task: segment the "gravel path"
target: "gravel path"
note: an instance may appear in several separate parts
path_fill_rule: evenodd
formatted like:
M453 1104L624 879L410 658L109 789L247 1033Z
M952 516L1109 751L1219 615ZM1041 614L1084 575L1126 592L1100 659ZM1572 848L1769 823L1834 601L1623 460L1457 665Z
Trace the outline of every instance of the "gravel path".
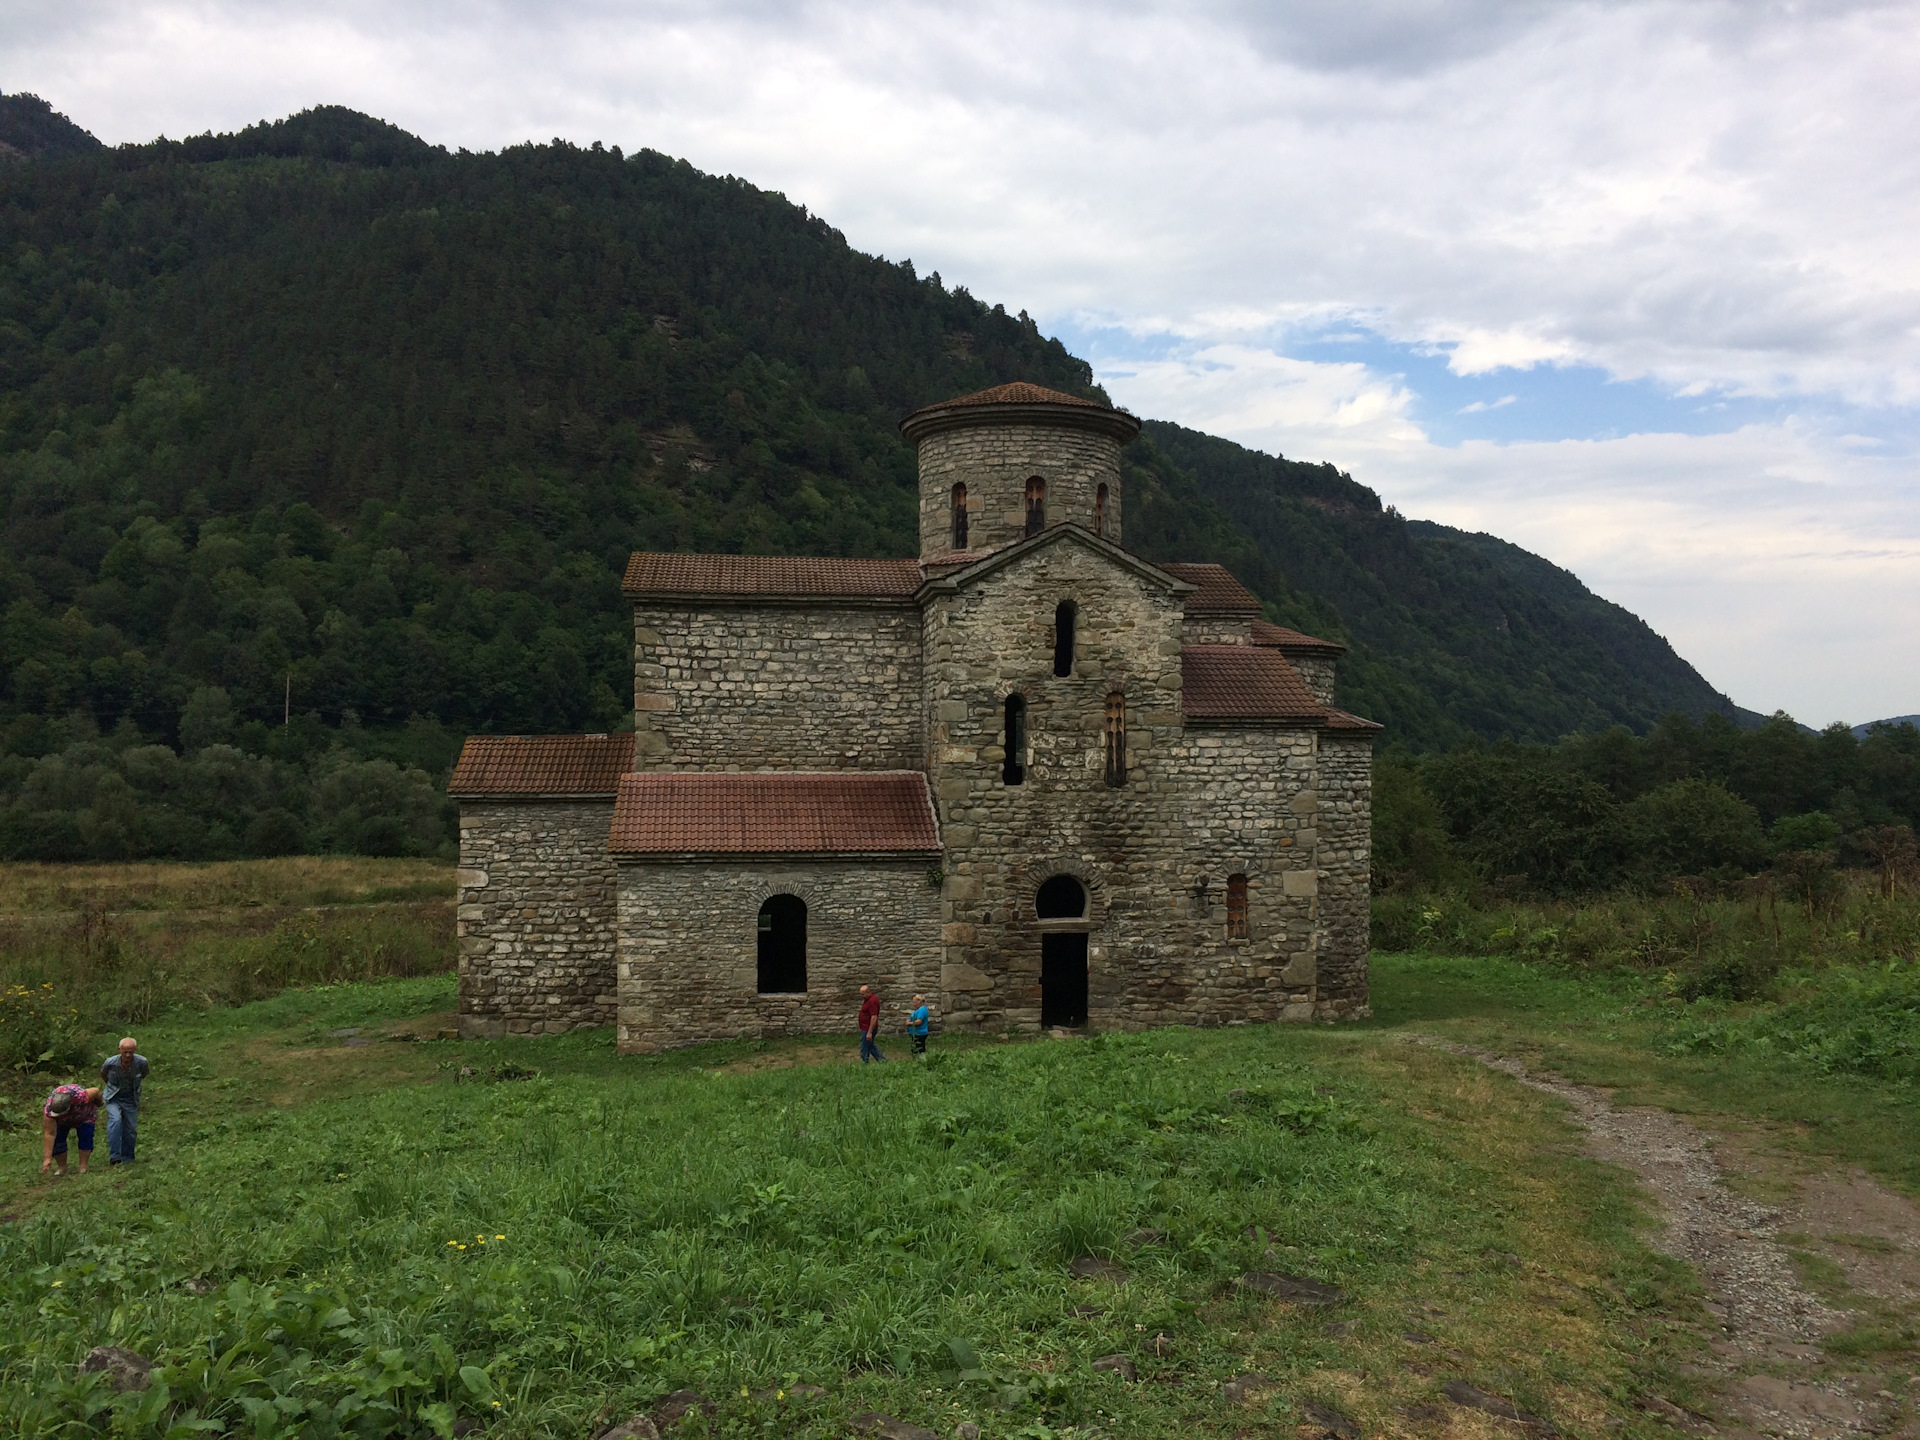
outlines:
M1822 1440L1903 1430L1889 1376L1864 1366L1840 1374L1829 1363L1818 1342L1849 1319L1803 1288L1779 1236L1805 1237L1834 1227L1817 1199L1810 1210L1807 1187L1797 1187L1796 1199L1776 1207L1764 1206L1729 1189L1713 1140L1692 1123L1663 1109L1615 1106L1604 1091L1533 1073L1517 1061L1466 1045L1421 1036L1418 1041L1469 1058L1566 1102L1588 1133L1587 1153L1634 1173L1655 1202L1665 1226L1652 1243L1695 1268L1722 1333L1710 1346L1709 1368L1722 1380L1726 1409L1717 1428L1724 1432ZM1875 1205L1896 1222L1889 1243L1920 1248L1920 1216L1911 1203L1858 1174L1843 1183L1876 1192Z

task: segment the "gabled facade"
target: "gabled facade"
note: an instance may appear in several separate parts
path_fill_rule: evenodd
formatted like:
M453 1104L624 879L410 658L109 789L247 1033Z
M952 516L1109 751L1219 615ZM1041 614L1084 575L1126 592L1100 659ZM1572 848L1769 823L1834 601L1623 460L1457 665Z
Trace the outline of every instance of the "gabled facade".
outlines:
M635 731L630 737L479 737L468 742L452 786L462 805L461 1013L468 1034L538 1032L612 1021L622 1050L643 1051L726 1036L848 1031L862 983L900 1004L922 991L946 1028L1127 1027L1333 1018L1365 1013L1372 725L1332 706L1336 646L1265 622L1255 598L1219 565L1153 565L1123 548L1121 449L1139 427L1123 412L1018 383L918 411L901 425L920 452L922 553L918 561L636 554L623 581L635 609ZM625 770L608 781L606 756L624 744Z

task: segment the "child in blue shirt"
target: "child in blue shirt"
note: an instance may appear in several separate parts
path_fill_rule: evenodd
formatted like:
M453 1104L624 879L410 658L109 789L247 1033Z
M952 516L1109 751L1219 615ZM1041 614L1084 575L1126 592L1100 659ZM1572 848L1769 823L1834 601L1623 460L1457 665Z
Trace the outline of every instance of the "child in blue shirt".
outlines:
M922 995L916 993L913 997L914 1007L909 1012L907 1029L915 1056L926 1055L929 1029L929 1009Z

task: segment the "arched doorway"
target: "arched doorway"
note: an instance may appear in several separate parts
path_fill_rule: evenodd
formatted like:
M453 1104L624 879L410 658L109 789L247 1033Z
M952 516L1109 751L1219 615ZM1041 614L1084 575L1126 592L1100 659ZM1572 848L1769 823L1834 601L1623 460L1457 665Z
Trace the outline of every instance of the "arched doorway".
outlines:
M1041 1023L1043 1027L1077 1027L1087 1024L1089 1004L1088 965L1088 935L1084 929L1043 931L1041 950ZM1075 877L1063 874L1051 877L1038 888L1035 899L1036 917L1043 922L1085 920L1089 911L1085 887Z
M758 919L758 992L764 994L802 994L807 990L806 959L806 904L799 897L788 894L770 896L762 905Z

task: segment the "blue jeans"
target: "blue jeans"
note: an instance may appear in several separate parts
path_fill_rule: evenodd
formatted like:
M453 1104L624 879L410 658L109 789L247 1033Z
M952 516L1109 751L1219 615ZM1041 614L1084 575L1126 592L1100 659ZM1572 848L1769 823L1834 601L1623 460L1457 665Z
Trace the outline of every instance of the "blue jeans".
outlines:
M109 1164L131 1162L134 1158L137 1122L137 1104L116 1100L106 1104Z
M875 1040L871 1037L863 1033L861 1038L860 1055L862 1064L867 1063L872 1060L884 1063L886 1058L880 1051Z

